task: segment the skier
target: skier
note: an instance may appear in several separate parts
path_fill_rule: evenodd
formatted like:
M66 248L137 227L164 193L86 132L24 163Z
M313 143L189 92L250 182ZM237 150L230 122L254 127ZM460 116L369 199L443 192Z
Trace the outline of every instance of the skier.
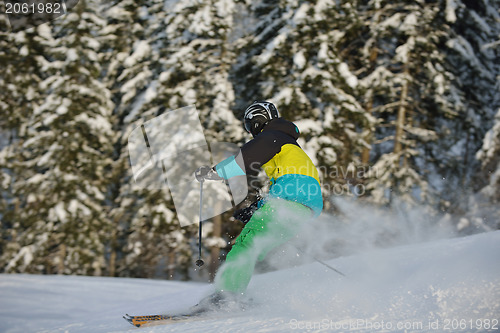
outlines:
M225 302L238 300L244 293L250 281L256 262L263 259L270 250L284 243L297 234L304 223L321 213L323 205L318 172L312 161L297 143L299 131L296 125L282 118L274 104L266 101L255 101L244 112L244 129L253 136L252 140L243 145L236 156L232 156L212 167L202 166L194 173L197 181L228 179L235 176L243 175L262 167L270 179L270 186L268 195L245 208L235 212L233 216L245 224L215 279L216 292L201 301L199 305L214 305L221 308Z

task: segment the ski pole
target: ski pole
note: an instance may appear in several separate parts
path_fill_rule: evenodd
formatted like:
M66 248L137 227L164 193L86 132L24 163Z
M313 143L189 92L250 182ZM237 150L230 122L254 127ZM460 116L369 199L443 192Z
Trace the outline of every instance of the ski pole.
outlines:
M203 180L201 180L200 183L200 198L199 217L199 256L197 262L196 260L196 264L199 268L200 267L204 265L204 261L201 259L202 245L202 212L203 184Z
M310 257L317 262L328 268L333 271L345 277L347 276L341 272L330 265L329 265L323 261L317 258L311 254L304 251L297 247L295 248L301 253L306 255Z

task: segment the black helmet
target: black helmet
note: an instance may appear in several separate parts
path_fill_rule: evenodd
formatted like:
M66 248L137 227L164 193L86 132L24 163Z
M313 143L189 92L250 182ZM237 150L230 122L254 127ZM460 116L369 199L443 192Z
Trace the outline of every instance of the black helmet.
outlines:
M244 122L245 130L253 135L254 137L261 132L264 126L271 120L279 117L279 112L274 104L266 101L254 101L245 111L244 118Z

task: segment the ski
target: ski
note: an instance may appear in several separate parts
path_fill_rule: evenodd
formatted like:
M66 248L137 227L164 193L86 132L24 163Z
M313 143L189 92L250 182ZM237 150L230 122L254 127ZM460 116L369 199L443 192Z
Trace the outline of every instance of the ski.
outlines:
M199 314L195 313L193 314L187 314L165 315L145 315L133 316L126 314L123 318L128 321L132 325L137 327L159 325L164 325L164 324L180 322L191 320L195 318L200 318Z
M200 320L223 316L232 315L239 312L244 312L253 305L252 299L244 301L232 299L224 299L220 297L220 294L215 294L203 300L198 304L188 309L172 314L143 315L133 316L126 314L123 318L133 325L137 327L169 324L196 320Z

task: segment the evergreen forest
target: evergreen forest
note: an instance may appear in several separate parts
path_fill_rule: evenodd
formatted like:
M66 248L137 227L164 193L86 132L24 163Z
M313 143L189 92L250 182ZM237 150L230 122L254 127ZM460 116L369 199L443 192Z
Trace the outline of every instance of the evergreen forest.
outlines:
M299 143L319 168L325 205L323 215L330 216L332 230L336 228L335 219L345 216L335 203L335 197L345 197L369 208L391 210L417 206L438 221L446 220L461 235L500 229L500 1L494 0L152 0L80 0L68 13L50 22L19 31L11 31L7 15L0 15L0 273L67 274L192 280L197 248L197 224L181 228L169 188L148 189L135 187L127 146L128 135L138 126L169 111L195 104L207 141L243 144L251 138L243 129L241 118L245 109L254 100L272 100L284 118L294 122L302 132ZM231 210L204 223L204 252L208 259L211 278L243 224L231 219ZM265 186L266 177L254 176Z

